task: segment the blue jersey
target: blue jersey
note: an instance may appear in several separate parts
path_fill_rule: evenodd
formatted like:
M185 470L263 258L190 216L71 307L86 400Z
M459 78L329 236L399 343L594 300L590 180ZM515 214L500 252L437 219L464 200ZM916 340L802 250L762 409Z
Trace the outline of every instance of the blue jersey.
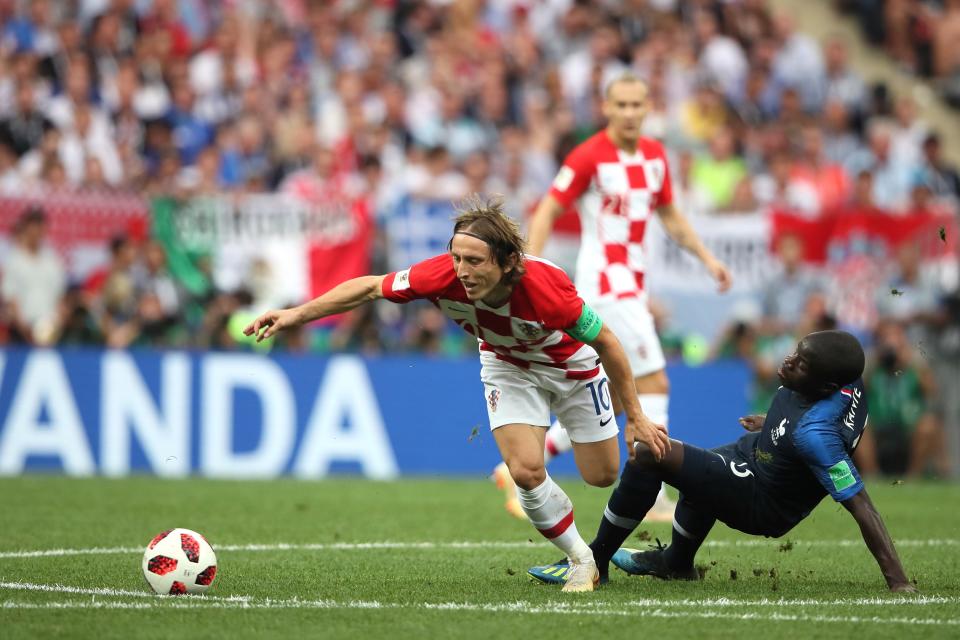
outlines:
M747 460L752 460L759 490L763 492L770 520L789 528L807 516L828 492L838 502L851 498L864 487L851 458L866 425L868 409L862 381L858 380L826 398L812 403L794 391L781 387L772 402L761 431L741 438L737 444L737 452Z

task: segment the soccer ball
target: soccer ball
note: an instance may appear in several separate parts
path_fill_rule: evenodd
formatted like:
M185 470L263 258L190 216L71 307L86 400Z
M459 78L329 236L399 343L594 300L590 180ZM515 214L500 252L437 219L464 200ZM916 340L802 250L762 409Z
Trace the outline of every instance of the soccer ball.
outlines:
M160 533L151 540L143 556L142 567L143 574L150 587L158 594L177 595L187 593L194 594L203 593L212 585L217 569L216 556L211 546L202 535L191 530L182 528L177 528Z

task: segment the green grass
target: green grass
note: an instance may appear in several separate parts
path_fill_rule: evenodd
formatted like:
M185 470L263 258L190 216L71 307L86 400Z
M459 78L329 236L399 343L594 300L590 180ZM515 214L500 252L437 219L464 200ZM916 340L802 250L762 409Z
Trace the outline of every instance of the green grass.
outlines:
M0 480L0 581L147 592L139 567L142 548L156 532L177 526L199 530L217 547L220 572L208 599L29 591L0 587L0 634L4 639L47 637L133 638L190 637L377 637L508 638L524 633L576 633L578 637L621 637L638 634L650 637L825 637L840 633L865 633L872 637L957 637L960 632L960 584L956 578L960 553L960 485L873 482L868 486L896 541L909 576L917 580L923 599L901 599L887 593L878 568L864 545L832 542L860 540L855 523L839 506L827 500L785 540L753 539L718 525L697 560L708 569L703 582L668 583L612 572L611 583L595 594L567 595L527 580L525 569L559 557L527 524L509 518L502 509L500 495L483 480L425 480L379 483L355 480L242 482L140 478L117 480L33 476ZM585 538L591 538L608 493L569 479L562 483L577 504L578 525ZM436 543L439 548L230 550L231 545L383 542ZM36 557L11 557L6 551L125 546L127 552ZM443 544L462 541L512 543L517 546L454 548ZM670 525L641 525L640 531L667 540ZM246 595L249 607L222 598ZM634 537L632 546L650 544Z

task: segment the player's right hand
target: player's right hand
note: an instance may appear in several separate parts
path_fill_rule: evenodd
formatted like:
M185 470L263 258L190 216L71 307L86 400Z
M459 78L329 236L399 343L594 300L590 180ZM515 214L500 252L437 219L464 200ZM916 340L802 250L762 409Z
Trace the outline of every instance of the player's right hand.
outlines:
M750 432L760 431L763 427L765 419L765 415L751 415L739 418L739 422L743 428Z
M281 330L299 325L300 323L296 309L284 309L282 310L271 310L264 313L244 329L243 333L248 336L255 335L257 342L261 342L263 339L271 337Z
M635 421L628 419L624 431L624 436L629 458L632 462L636 455L635 447L638 442L643 443L651 452L657 461L661 461L670 449L670 440L666 428L662 425L654 423L644 416Z

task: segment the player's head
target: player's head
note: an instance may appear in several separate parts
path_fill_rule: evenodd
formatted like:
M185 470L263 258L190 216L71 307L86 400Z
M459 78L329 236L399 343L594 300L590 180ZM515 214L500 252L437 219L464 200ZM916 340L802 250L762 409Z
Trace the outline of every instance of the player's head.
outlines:
M462 203L454 223L453 235L448 245L458 277L465 287L468 298L472 300L480 300L505 294L518 282L525 272L523 263L524 241L517 223L504 213L502 199L485 200L473 195Z
M608 119L608 129L614 137L626 140L634 140L640 136L640 128L648 107L648 88L645 82L632 73L626 72L616 77L606 86L602 108L603 115Z
M855 381L863 374L865 359L862 347L857 339L847 332L836 330L829 330L811 333L801 339L794 353L786 357L778 371L778 375L784 386L812 398L820 398L828 396L842 387Z

